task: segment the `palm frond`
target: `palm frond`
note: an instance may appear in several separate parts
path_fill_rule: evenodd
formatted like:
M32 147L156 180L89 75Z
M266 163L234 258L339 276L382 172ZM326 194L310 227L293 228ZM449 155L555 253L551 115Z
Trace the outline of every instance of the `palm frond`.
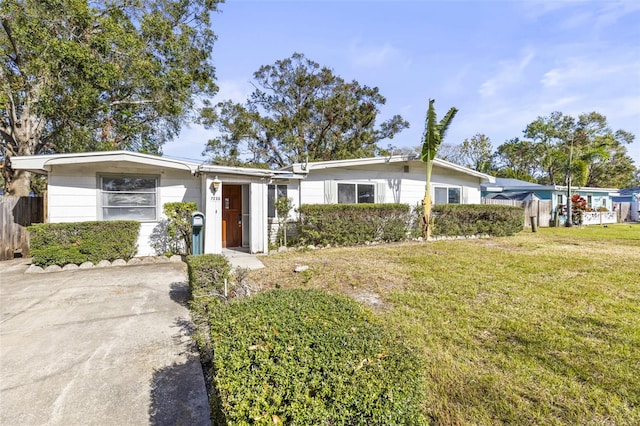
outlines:
M434 159L440 140L440 136L436 122L437 118L434 106L435 99L430 99L425 124L425 130L423 136L423 140L421 157L422 161L427 162Z
M450 124L457 113L458 109L454 107L453 107L449 109L449 110L439 123L440 139L444 139L445 136Z

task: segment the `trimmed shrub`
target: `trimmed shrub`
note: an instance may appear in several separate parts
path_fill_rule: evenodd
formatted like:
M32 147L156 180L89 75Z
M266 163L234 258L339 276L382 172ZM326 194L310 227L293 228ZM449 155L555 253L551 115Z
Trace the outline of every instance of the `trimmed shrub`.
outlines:
M140 223L135 221L106 221L100 222L53 223L37 224L28 227L30 238L30 252L33 258L32 262L39 266L57 265L62 266L69 263L80 264L87 261L96 263L102 260L112 261L116 259L128 260L135 256L137 249L137 245Z
M188 270L189 286L192 295L211 294L224 295L224 281L229 280L231 272L231 266L228 261L223 255L211 254L204 254L202 255L191 255L186 258Z
M186 257L188 272L189 287L191 295L189 306L192 320L196 327L193 337L199 349L201 362L206 370L211 365L213 354L208 324L210 312L225 299L224 290L225 280L229 281L231 274L231 266L225 256L213 254L204 254L202 255L191 255Z
M410 209L408 205L400 204L316 204L312 205L302 205L299 210L301 222L299 230L301 244L313 244L354 245L377 241L398 241L406 239L410 220Z
M465 236L476 235L509 236L521 231L524 225L524 208L501 205L478 205L444 204L434 206L432 211L434 216L433 236Z
M347 297L331 295L317 290L273 290L249 298L215 306L209 317L214 360L209 376L213 390L211 401L214 424L283 424L300 425L319 424L328 425L347 424L352 425L427 424L420 408L425 394L419 359L400 339L385 329L369 310Z

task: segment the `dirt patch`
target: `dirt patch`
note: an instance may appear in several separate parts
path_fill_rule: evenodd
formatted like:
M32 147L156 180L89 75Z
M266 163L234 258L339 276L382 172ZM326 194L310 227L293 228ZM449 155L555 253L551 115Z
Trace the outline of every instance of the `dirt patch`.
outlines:
M379 294L370 291L364 290L365 291L360 291L349 294L350 297L363 304L375 310L384 309L389 307L382 299Z

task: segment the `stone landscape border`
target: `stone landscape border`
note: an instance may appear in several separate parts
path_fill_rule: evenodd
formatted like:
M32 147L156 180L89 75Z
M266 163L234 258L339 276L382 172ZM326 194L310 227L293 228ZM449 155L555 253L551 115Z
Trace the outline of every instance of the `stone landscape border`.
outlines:
M79 265L75 264L68 264L63 266L55 265L50 265L45 268L32 264L28 268L24 273L46 273L81 269L102 268L117 266L125 266L160 263L179 262L183 261L182 257L178 255L174 255L170 257L164 256L157 256L135 257L126 262L124 259L117 259L112 262L107 260L103 260L95 264L91 262L85 262Z

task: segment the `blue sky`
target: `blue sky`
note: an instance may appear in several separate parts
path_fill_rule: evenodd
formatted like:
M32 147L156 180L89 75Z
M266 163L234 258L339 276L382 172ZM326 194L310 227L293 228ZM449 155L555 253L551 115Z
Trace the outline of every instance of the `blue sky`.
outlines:
M387 100L380 113L381 120L400 113L412 125L391 140L381 142L382 146L414 147L420 144L428 98L434 98L437 112L441 117L452 105L460 109L450 128L445 141L454 145L480 132L491 138L494 149L508 139L521 136L527 124L554 111L576 116L584 112L596 111L605 115L612 130L623 129L636 134L636 141L627 148L636 165L640 165L640 2L636 1L331 1L255 1L229 0L213 18L213 27L218 36L213 53L220 90L215 102L230 99L241 102L250 94L253 73L260 67L300 52L346 79L377 87ZM214 131L191 125L185 128L179 137L164 146L164 155L204 161L201 153Z

